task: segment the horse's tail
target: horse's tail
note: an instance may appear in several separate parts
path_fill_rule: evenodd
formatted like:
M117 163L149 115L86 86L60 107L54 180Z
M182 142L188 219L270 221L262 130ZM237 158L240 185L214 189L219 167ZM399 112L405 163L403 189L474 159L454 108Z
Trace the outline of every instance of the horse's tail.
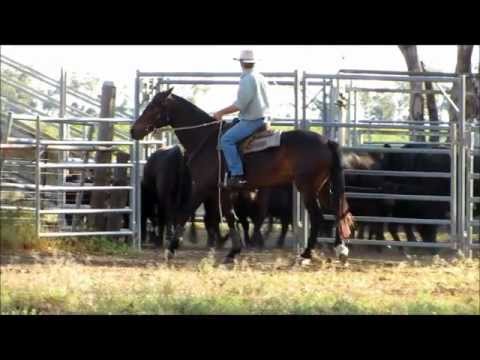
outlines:
M336 215L336 223L340 237L343 239L349 238L351 234L351 227L353 224L353 217L350 212L347 200L345 194L345 181L339 146L335 141L328 140L328 146L332 154L332 158L333 160L331 169L330 182L332 189L333 196L332 201L333 205L333 209Z

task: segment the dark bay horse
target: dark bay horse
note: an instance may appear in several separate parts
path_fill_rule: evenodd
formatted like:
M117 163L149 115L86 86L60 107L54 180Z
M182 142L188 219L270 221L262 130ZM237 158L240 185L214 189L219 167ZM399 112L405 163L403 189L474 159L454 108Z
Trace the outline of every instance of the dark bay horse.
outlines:
M311 226L307 247L301 255L304 258L311 258L311 252L315 245L320 222L323 221L319 204L333 209L336 216L336 228L335 251L342 260L346 260L349 251L344 242L351 234L351 228L353 221L345 195L344 177L338 144L317 133L303 130L293 130L282 133L280 146L259 152L249 153L244 156L245 175L250 188L258 188L285 185L294 182L297 188L302 195L309 214ZM155 129L170 126L174 129L179 140L185 149L192 180L192 196L182 216L178 217L176 233L169 246L170 257L178 247L178 239L191 212L213 191L217 191L219 169L217 148L220 123L215 123L214 118L188 101L172 93L173 87L166 91L157 93L131 128L132 139L140 140ZM241 250L242 244L238 233L235 228L235 219L228 196L223 196L222 206L230 231L232 247L225 260L230 263ZM223 158L220 165L222 174L226 166ZM224 130L229 127L225 124Z

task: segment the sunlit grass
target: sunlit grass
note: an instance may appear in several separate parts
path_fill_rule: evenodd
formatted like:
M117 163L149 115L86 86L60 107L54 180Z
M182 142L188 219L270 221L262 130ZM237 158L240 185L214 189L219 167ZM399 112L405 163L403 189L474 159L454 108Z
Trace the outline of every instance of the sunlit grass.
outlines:
M289 258L278 257L273 265L259 267L244 257L231 269L215 265L213 256L207 256L197 263L189 266L167 265L159 261L135 266L93 265L90 258L86 257L86 264L80 264L71 257L50 257L47 262L24 265L12 263L1 267L1 314L8 314L358 314L479 314L479 281L478 260L457 260L450 262L437 258L426 264L400 262L394 265L364 264L344 268L335 263L318 260L312 269L288 265Z

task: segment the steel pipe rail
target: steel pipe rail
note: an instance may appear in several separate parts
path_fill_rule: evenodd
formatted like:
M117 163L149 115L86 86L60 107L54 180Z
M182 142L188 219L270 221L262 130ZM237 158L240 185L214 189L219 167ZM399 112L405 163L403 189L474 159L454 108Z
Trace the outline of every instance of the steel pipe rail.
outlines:
M427 81L432 82L445 82L449 83L454 82L459 80L456 78L451 78L435 76L413 76L409 77L403 76L392 76L360 75L342 75L320 74L305 73L305 79L321 79L344 80L363 80L386 81L391 81L414 82L423 82Z
M408 218L386 217L364 216L354 216L355 221L364 222L387 223L410 224L414 224L437 225L451 225L451 221L446 219L426 219ZM335 216L326 214L324 217L327 220L335 220Z
M30 211L34 212L36 208L32 207L12 206L6 205L0 205L0 210L4 210L11 211L9 210L16 211Z
M132 168L134 164L128 163L72 163L43 163L39 165L41 168L54 169L73 169L94 168Z
M79 232L41 232L37 235L40 237L66 237L89 236L132 236L133 232L129 230L123 231L101 231Z
M450 202L451 199L450 196L445 196L423 195L414 195L392 194L366 193L351 192L345 192L347 198L368 199L375 199L396 200L400 200L423 201L446 202Z
M396 171L374 170L366 170L348 169L344 169L344 174L349 175L354 175L377 176L402 177L409 177L432 178L450 178L452 173L440 172L426 172L404 171Z
M338 128L349 128L372 129L381 129L404 130L437 130L435 131L444 130L448 130L449 128L448 126L416 125L406 125L392 124L388 125L376 124L369 124L359 123L355 124L351 123L331 123L323 122L316 120L306 120L313 126L321 127Z
M138 71L137 74L138 77L158 77L162 78L173 77L190 77L194 78L209 77L239 77L243 74L240 72L217 72L219 73L211 72L144 72ZM260 73L266 77L294 77L294 72L262 72ZM168 79L162 79L163 82L168 82Z
M457 78L458 74L454 73L434 72L429 71L427 72L421 72L399 71L375 70L348 69L341 69L337 72L340 73L363 74L368 74L391 75L400 75L417 76L415 75L424 76L432 76L449 77L453 79Z
M73 145L84 145L88 146L95 145L133 145L133 141L88 141L84 140L80 141L78 140L74 141L68 140L41 140L40 143L42 145L62 145L66 143Z
M93 209L89 208L91 209L43 209L38 212L41 214L89 214L112 213L133 213L132 209L128 208L122 209L115 209L107 208Z
M381 240L374 240L354 239L350 239L347 244L352 245L366 245L389 246L407 247L426 248L437 248L456 249L457 245L453 242L437 242L431 243L427 242L411 241L403 241ZM333 243L335 239L326 237L317 237L317 241L324 243Z
M131 186L61 186L49 185L45 185L40 187L40 191L45 191L43 192L50 191L103 191L108 190L106 191L117 190L125 190L129 191L135 189Z
M410 154L416 153L419 154L446 154L451 155L451 149L429 149L407 148L408 149L402 148L391 148L379 147L357 146L345 146L341 148L343 151L366 152L392 153L396 153L403 154L401 153Z
M164 81L170 85L184 85L182 84L189 85L238 85L240 81L236 80L181 80L172 80L167 80ZM283 85L290 86L294 84L294 81L289 81L281 80L277 81L267 80L268 84L279 85Z

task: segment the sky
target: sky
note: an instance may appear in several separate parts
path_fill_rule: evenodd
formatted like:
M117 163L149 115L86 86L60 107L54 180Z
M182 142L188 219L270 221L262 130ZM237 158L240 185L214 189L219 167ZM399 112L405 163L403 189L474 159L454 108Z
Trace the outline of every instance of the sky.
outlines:
M38 45L34 46L2 46L0 50L3 54L58 79L61 67L69 73L76 73L80 76L92 75L104 81L113 81L117 87L117 97L128 97L130 105L133 97L133 87L136 71L166 71L239 72L239 64L231 58L239 55L240 50L247 48L252 49L260 60L257 65L259 71L280 72L288 72L296 70L319 73L335 73L340 69L406 70L405 62L397 46L364 46L360 45L348 46L328 46L324 45L298 46L226 46L222 45L216 46L116 46L97 45L93 46L49 46ZM418 50L420 59L425 62L428 68L433 71L454 72L456 60L456 46L425 46L419 45ZM205 110L212 111L219 110L214 107L230 105L229 99L235 95L234 88L221 92L217 102L205 104L210 108ZM478 67L479 47L475 46L472 64Z

